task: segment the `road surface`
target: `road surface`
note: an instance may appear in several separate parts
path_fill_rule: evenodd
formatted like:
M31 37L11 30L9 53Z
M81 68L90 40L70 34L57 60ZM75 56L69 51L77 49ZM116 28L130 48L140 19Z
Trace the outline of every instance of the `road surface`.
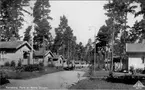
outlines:
M74 84L80 80L85 78L86 77L82 77L85 72L81 71L63 71L59 72L53 73L45 75L44 75L40 77L26 80L12 80L11 78L10 82L12 83L6 85L6 89L4 90L37 90L35 89L40 90L56 89L66 89L73 84ZM79 76L80 73L80 79L78 78Z

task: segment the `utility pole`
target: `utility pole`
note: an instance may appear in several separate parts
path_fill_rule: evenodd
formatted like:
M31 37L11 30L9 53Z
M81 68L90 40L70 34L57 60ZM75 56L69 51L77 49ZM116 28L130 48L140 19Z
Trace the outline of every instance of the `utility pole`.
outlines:
M96 59L96 27L92 26L91 25L90 29L93 28L94 28L94 77L95 75L95 71L96 61L95 63Z
M114 49L113 45L114 47L114 30L113 28L112 39L112 52L111 65L111 70L113 73L113 58L114 52L113 54Z
M63 57L66 57L64 55L64 51L65 47L63 42L62 41L62 45Z
M95 71L96 61L95 63L96 59L96 37L94 32L94 74L95 76ZM96 31L96 30L95 29L95 31Z
M31 43L32 48L31 55L32 53L31 58L32 60L33 58L33 65L34 63L33 54L34 48L33 50L34 46L33 48L33 42L34 34L33 36L34 28L34 23L32 21L32 28L31 37L32 35L31 40L32 38Z
M44 64L45 52L45 44L44 39L45 39L43 34L43 62Z
M31 23L32 28L31 29L31 45L32 49L31 54L31 59L33 60L33 64L34 64L33 53L34 49L33 45L34 45L33 41L34 43L33 38L34 40L34 34L33 36L34 32L34 26L35 28L34 21L33 10L33 6L31 7L32 13L31 15L33 19Z
M68 63L69 61L69 40L68 42Z
M109 62L110 54L109 56L110 50L110 48L108 44L107 45L107 70L109 70Z
M111 58L111 72L113 72L113 58L114 52L113 54L114 49L113 45L114 47L114 24L115 20L114 17L114 13L112 17L113 18L112 31L112 40L111 45L112 43L111 47L112 51L111 55L112 53ZM111 0L109 0L109 5L111 2ZM109 9L110 9L110 8L109 7Z

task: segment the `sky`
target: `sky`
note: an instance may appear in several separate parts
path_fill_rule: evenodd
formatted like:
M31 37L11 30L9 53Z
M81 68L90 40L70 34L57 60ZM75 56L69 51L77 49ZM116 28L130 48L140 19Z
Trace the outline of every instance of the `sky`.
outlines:
M50 0L50 6L51 4L50 11L51 9L50 15L53 19L50 23L52 27L52 28L51 32L53 36L55 36L54 29L54 28L58 27L58 25L60 22L60 16L64 15L66 16L68 20L68 24L72 29L74 34L77 38L77 43L82 42L84 46L86 44L87 44L89 38L91 38L93 42L94 38L94 35L97 35L97 33L100 27L105 24L105 20L107 20L107 16L105 16L106 11L103 8L104 4L108 3L109 2L102 0L104 1L99 0L101 1L82 1L66 1ZM28 25L30 25L33 19L31 15L25 14L25 20L28 21L24 23L24 27L23 28L20 32L21 35L23 35L23 33ZM134 19L134 15L133 17L130 13L128 16L128 25L132 26L135 21L141 19L141 17L138 17ZM33 8L33 1L31 4ZM30 10L30 11L32 10L28 9L26 10ZM139 11L139 8L138 9Z

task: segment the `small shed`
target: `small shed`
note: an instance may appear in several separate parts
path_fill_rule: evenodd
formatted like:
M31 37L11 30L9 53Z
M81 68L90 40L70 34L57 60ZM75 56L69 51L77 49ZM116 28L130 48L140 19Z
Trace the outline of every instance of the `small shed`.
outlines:
M64 65L64 59L62 55L58 55L54 54L53 61L54 66L59 67Z
M34 53L33 57L36 65L37 64L41 62L45 63L44 64L44 66L48 66L47 65L52 63L53 55L53 54L50 50L46 51L45 51L42 49L41 49L37 51L34 51Z

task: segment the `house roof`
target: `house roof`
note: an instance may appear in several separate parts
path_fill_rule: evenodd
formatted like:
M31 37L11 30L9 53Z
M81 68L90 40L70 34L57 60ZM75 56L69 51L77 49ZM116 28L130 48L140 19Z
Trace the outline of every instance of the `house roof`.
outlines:
M53 59L57 61L59 59L57 58L62 58L63 61L64 59L65 58L61 55L52 54L54 55Z
M126 52L145 52L145 44L141 43L128 44L127 42L126 47Z
M46 56L50 53L53 58L53 53L52 55L51 51L45 51L41 49L42 50L36 51L34 51L34 56L42 56L42 58L44 54Z
M54 54L54 59L57 59L61 56L59 55Z
M27 46L31 49L32 49L30 45L31 44L29 44L25 41L6 41L8 42L3 41L5 42L0 42L0 49L17 49L26 44L27 44Z

